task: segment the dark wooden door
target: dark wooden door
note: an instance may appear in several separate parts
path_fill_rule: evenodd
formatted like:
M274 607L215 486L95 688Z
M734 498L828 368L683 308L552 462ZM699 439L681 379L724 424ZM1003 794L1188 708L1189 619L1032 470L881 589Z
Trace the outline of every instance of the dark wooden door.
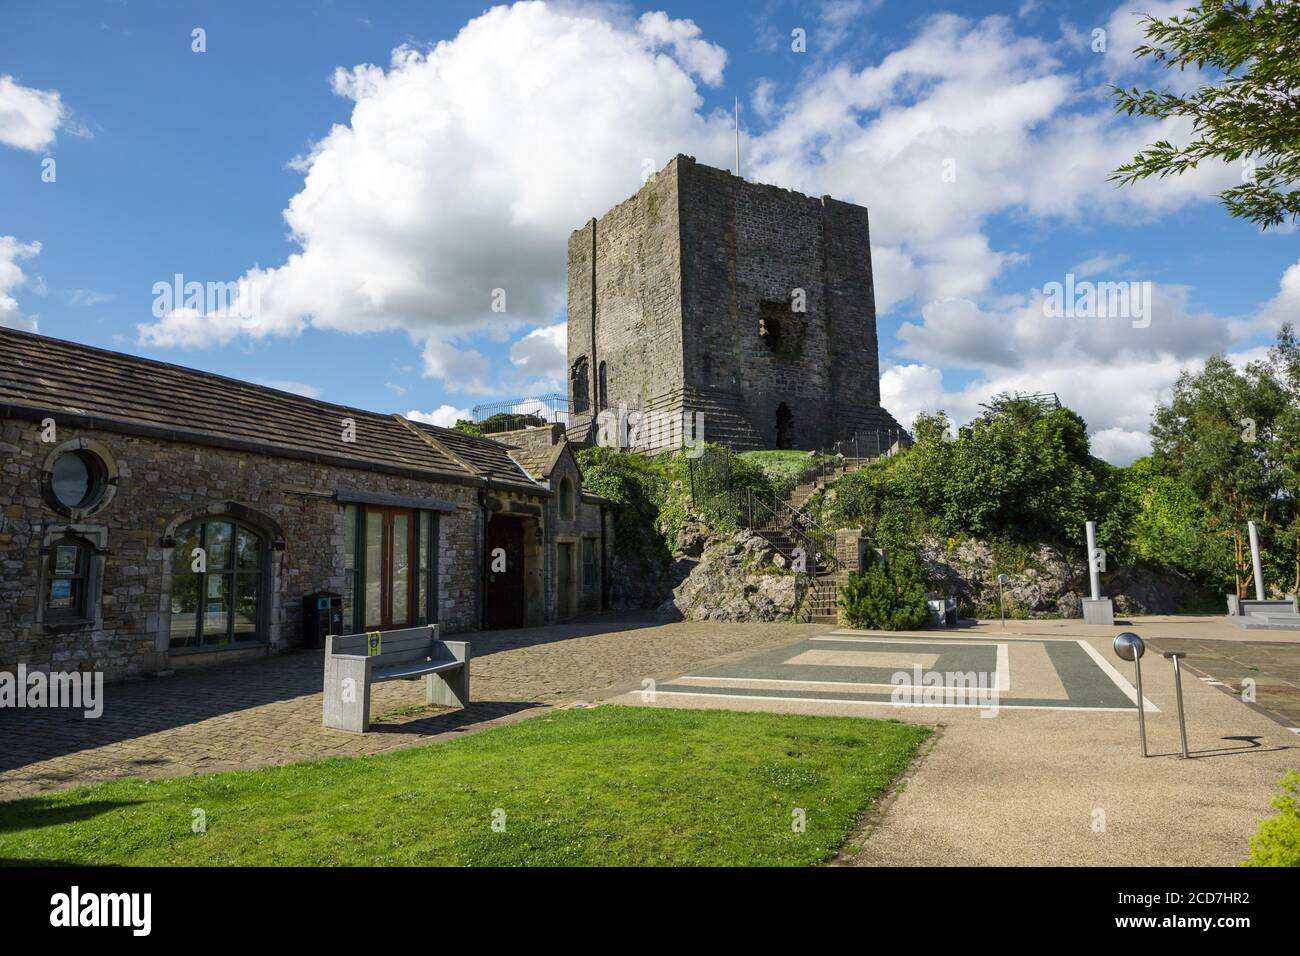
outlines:
M367 506L365 516L365 614L367 630L381 630L414 626L416 611L416 578L413 572L413 561L415 550L415 513L406 509Z
M524 534L523 522L507 518L494 517L489 521L487 534L488 556L488 583L486 591L487 625L491 629L523 627L525 621Z

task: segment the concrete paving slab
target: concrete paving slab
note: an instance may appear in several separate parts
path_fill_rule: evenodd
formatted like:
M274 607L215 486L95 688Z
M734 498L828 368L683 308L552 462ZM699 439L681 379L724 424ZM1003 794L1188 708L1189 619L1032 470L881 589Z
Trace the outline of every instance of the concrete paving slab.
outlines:
M682 684L678 693L628 694L614 700L646 706L689 707L885 717L934 727L939 736L896 793L886 813L854 837L837 861L844 865L1235 865L1245 858L1258 821L1273 814L1269 802L1286 770L1300 765L1296 734L1208 683L1184 677L1183 687L1191 759L1181 759L1172 667L1149 651L1142 668L1150 758L1140 755L1135 704L1117 710L1100 707L1000 706L992 716L977 708L869 705L846 694L784 694L765 689L698 696L703 676ZM1070 694L1082 694L1087 666L1063 649L1072 645L1096 672L1101 659L1128 683L1133 668L1114 657L1110 644L1119 627L1085 637L1073 636L1084 624L1033 628L1033 635L1053 634L1058 640L1034 639ZM968 635L982 643L995 634L1013 646L1027 636L984 627ZM769 679L778 648L749 656L764 661L764 671L755 678ZM726 666L733 675L746 673L745 656L733 657ZM1173 633L1183 622L1156 629L1143 622L1146 632ZM898 640L908 636L858 634L863 638ZM1010 696L1017 693L1019 674L1012 668ZM913 638L932 641L934 632L919 632Z

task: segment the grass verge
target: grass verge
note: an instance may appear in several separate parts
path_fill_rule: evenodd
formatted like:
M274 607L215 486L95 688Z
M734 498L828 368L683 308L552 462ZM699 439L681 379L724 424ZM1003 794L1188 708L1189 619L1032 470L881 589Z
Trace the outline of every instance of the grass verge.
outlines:
M550 713L454 741L368 757L339 759L183 778L110 782L0 804L0 862L165 865L804 865L826 861L913 755L928 729L877 719L603 706ZM207 832L193 832L198 810L202 812ZM805 832L794 829L798 810L806 816Z

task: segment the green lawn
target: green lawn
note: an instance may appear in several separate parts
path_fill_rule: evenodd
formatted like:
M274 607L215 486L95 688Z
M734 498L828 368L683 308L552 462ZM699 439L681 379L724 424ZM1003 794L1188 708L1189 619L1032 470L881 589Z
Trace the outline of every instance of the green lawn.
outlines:
M363 758L340 759L186 778L113 782L0 804L0 860L98 864L665 865L807 865L828 859L881 791L903 769L929 730L892 721L754 713L603 706L554 712L454 741ZM191 823L196 808L206 812L206 833L193 833ZM806 812L806 832L793 832L794 809ZM493 831L493 811L505 810L505 832Z
M778 450L764 450L740 453L738 457L758 467L772 483L778 493L784 495L804 480L816 474L818 470L818 462L829 456L811 455L806 451Z

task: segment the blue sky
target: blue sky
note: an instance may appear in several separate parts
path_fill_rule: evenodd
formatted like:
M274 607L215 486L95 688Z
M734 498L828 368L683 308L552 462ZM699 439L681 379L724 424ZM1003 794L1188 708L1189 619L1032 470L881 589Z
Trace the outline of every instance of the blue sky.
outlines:
M884 401L901 420L940 406L962 421L999 389L1055 390L1090 422L1095 451L1121 464L1146 450L1146 417L1179 371L1222 349L1242 360L1257 355L1300 302L1295 231L1267 232L1227 218L1213 193L1241 179L1241 169L1206 168L1184 179L1121 192L1105 182L1108 171L1148 140L1185 131L1115 118L1105 86L1185 83L1132 60L1139 34L1131 3L789 3L527 4L488 11L480 3L114 3L6 4L0 14L0 238L0 323L315 394L329 401L450 421L474 404L563 388L564 256L567 233L619 201L677 152L729 166L733 96L741 97L746 176L867 204L872 216ZM1070 272L1080 279L1152 283L1150 328L1121 319L1051 320L1041 310L1041 289ZM197 282L247 280L260 297L256 322L211 314L155 316L153 286L178 274ZM490 309L496 288L508 296L504 314ZM206 51L192 50L194 29L205 30ZM1155 13L1179 7L1166 1L1141 5Z

